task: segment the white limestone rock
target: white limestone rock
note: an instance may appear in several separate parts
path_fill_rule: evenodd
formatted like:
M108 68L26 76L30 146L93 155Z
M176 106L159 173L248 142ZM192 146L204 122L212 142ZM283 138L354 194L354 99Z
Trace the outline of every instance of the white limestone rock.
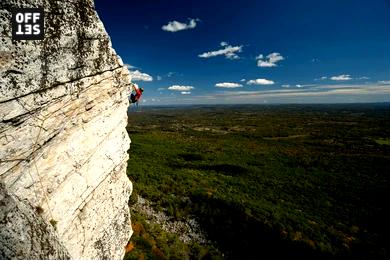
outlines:
M42 216L46 221L55 220L58 237L73 259L121 259L124 254L124 248L132 233L128 205L128 199L132 189L131 183L126 176L126 171L130 141L126 131L129 84L131 79L120 58L111 47L111 42L95 11L92 0L51 1L47 0L1 0L0 5L0 31L2 35L0 49L0 180L4 183L8 191L19 198L28 200L30 204L43 210ZM41 5L45 10L45 39L41 41L12 41L10 27L11 9L15 7L36 7Z

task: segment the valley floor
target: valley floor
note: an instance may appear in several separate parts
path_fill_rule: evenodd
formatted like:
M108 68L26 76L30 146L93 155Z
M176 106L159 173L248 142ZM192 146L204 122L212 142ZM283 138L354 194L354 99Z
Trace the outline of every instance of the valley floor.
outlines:
M222 259L347 258L389 258L389 215L390 181L390 105L386 104L346 105L203 106L181 107L143 107L141 112L129 113L128 131L132 141L127 173L134 186L134 191L130 201L134 234L128 246L125 258L130 259L144 258L149 259ZM136 207L139 197L150 202L148 206L158 213L164 213L170 222L182 222L195 221L204 240L183 240L182 233L168 229Z

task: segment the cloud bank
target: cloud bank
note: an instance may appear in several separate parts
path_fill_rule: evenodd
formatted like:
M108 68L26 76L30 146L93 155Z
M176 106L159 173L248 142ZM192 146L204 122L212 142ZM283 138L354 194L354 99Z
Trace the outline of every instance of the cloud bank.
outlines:
M246 91L235 89L229 89L221 90L215 93L209 92L203 95L189 95L177 97L178 96L171 96L161 97L161 104L250 104L257 104L266 102L271 103L344 103L367 102L388 102L390 98L390 80L383 80L374 83L354 84L340 83L313 85L301 85L308 87L302 88L263 89L261 90ZM295 87L295 85L290 85L290 87Z

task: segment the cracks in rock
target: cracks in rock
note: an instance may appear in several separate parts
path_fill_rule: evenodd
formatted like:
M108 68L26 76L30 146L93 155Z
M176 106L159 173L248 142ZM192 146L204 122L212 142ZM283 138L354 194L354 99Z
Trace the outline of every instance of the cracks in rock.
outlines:
M92 150L92 152L87 159L86 159L82 162L79 163L83 165L84 165L88 163L92 158L101 146L108 138L122 123L122 121L120 121L115 127L111 129L111 131L106 134L103 138ZM65 176L63 180L59 185L60 186L72 175L73 171L73 170L65 174ZM80 203L79 207L81 205ZM112 169L114 169L113 167Z
M11 70L5 70L7 71L3 72L3 77L8 77L9 74L15 74L20 75L25 74L23 71L14 69L9 69Z
M38 125L37 125L33 123L30 123L29 125L36 128L40 128L44 130L45 132L50 131L42 126Z
M67 101L65 103L62 107L52 112L51 114L53 114L61 110L66 106L72 101L78 98L79 94L79 93L78 93L76 98L72 97L72 93L68 94L64 94L56 98L40 104L40 107L38 107L34 109L29 109L25 106L28 104L24 104L18 99L21 97L13 99L16 100L20 105L20 106L24 108L27 112L10 119L4 120L0 122L2 123L11 124L14 126L18 126L24 122L23 119L24 118L28 115L33 115L37 113L42 110L43 110L44 106L48 106L57 102L63 98L64 97L70 95L70 99ZM84 93L94 86L99 84L106 80L107 80L114 76L110 76L105 78L104 78L85 87L83 89L80 93ZM120 66L116 69L121 68ZM0 132L0 133L4 131L3 130Z
M2 123L6 124L10 124L15 127L16 127L20 125L24 122L23 119L25 116L30 114L30 112L28 112L18 115L18 117L10 118L11 119L2 120L1 124Z
M114 166L110 172L97 184L93 190L88 193L88 195L84 196L84 200L83 200L72 214L72 216L75 216L70 223L71 225L78 216L76 213L85 207L85 206L93 197L94 192L99 188L100 188L101 184L107 180L108 178L112 177L111 173L115 172L114 171L113 169L117 167L122 165L122 164L127 161L122 161L118 164L114 165ZM90 197L91 195L91 199L87 201Z
M27 108L28 105L20 100L19 98L15 99L15 100L26 112L19 115L15 117L1 121L1 123L10 124L8 123L12 124L12 126L16 127L20 125L24 122L24 117L25 119L27 115L29 115L33 117L35 113L42 109L42 107L32 108ZM38 120L42 120L38 118Z
M113 164L114 166L115 164L115 163L111 156L106 154L104 155L109 159L109 161L110 159Z
M4 159L0 159L0 163L11 162L18 161L17 165L15 165L10 168L4 172L0 174L0 178L1 177L7 173L8 172L12 172L10 171L23 161L30 162L34 156L34 154L44 147L52 140L61 133L60 132L59 130L56 131L51 133L55 133L52 136L41 144L37 144L38 146L34 149L33 149L31 153L25 157L21 158ZM22 175L22 173L11 185L11 186L15 184L14 183L18 181ZM41 126L37 126L35 127L39 127ZM42 128L42 129L46 130L43 128Z
M21 96L11 98L6 100L0 101L0 104L8 102L21 98L25 97L32 94L38 94L55 88L61 85L64 85L69 83L73 83L83 79L88 78L94 77L107 72L113 72L119 69L122 69L123 67L124 66L119 66L111 69L105 70L92 74L82 77L63 82L59 82L54 84L49 87L45 88L43 88L30 92L26 94L20 95Z
M28 105L20 100L21 99L16 99L16 101L26 112L21 114L17 116L6 120L2 120L2 122L0 123L10 124L14 127L16 127L22 124L25 120L26 117L27 119L27 115L29 115L34 118L34 114L42 108L40 107L28 109L27 107ZM1 132L2 132L8 129L6 128L4 128ZM38 118L38 120L42 120Z
M18 155L11 159L0 159L0 164L5 162L22 161L30 162L30 161L33 156L33 154L39 150L52 140L53 138L59 134L59 131L53 131L54 135L52 136L48 139L41 145L36 149L31 151L32 152L28 155L24 157L20 157L23 156L23 153ZM43 129L46 131L47 131L46 129L40 126L36 125L30 125L32 126ZM1 176L12 169L14 167L11 167L11 168L4 172L0 174L0 176ZM18 158L19 157L21 158Z
M36 151L40 149L50 141L62 131L57 129L57 133L41 145L39 146L37 150L33 150L29 155L21 157L20 156L16 156L12 159L4 159L0 160L0 164L4 162L9 162L16 161L17 163L12 166L2 173L1 172L0 176L2 176L16 167L22 162L25 161L29 161L33 156ZM44 119L40 119L37 115L36 118L42 122L42 123L52 115L60 111L74 100L71 98L69 98L62 107L54 111L47 115L43 115ZM97 85L106 80L110 79L112 76L101 79L97 82L91 84L86 87L83 91L84 92L88 90L93 86ZM37 113L37 111L42 109L42 106L41 108L37 108L36 110L28 112L24 114L24 117L29 114L33 115ZM98 147L106 138L106 137L96 146ZM86 160L87 163L90 158L90 157ZM112 131L107 134L108 135L112 133ZM75 109L72 111L74 112L77 110ZM22 103L21 106L25 106ZM7 120L5 121L9 121L11 120Z
M103 258L101 255L105 256L108 260L110 257L106 251L107 240L100 240L107 237L107 231L113 231L109 228L116 226L117 220L121 220L123 212L119 211L116 216L112 218L106 223L104 223L104 227L88 227L88 219L84 219L83 216L84 213L88 207L88 203L92 200L99 199L101 198L94 195L96 190L102 186L102 183L107 182L108 178L112 177L111 173L114 171L111 171L86 197L77 208L74 213L74 217L69 223L67 227L62 230L65 231L71 231L72 225L76 225L76 231L80 231L79 225L84 233L83 241L82 246L82 252L84 252L86 247L88 242L89 243L92 241L87 241L86 234L84 234L88 231L84 228L88 228L89 230L93 229L94 233L93 242L96 242L92 245L100 252L99 258ZM97 214L101 210L97 208L92 210ZM103 236L96 240L96 235L103 235ZM127 161L122 161L118 166L123 164ZM129 212L125 218L125 220L128 220ZM92 217L92 214L89 214L88 217ZM119 228L115 231L121 231ZM124 224L123 222L120 224Z
M79 223L83 232L83 240L82 240L81 244L82 250L81 248L81 253L84 254L86 242L86 230L84 225L83 224L82 220L80 216L77 216L78 220L79 218ZM81 214L82 210L82 208L80 211Z
M15 140L14 136L5 133L5 135L4 133L1 137L0 135L0 140L3 140L1 139L5 140L5 144L4 145L9 143L10 142ZM0 134L2 133L1 131Z
M76 70L81 69L87 67L84 65L78 65L78 66L67 68L70 70Z

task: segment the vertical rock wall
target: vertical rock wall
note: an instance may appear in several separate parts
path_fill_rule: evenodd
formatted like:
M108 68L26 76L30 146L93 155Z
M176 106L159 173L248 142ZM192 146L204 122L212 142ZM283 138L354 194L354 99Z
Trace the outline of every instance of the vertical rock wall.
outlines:
M93 0L1 0L0 6L0 182L4 184L7 191L34 208L44 220L54 226L58 237L69 253L71 258L92 259L118 259L124 255L124 247L131 235L130 215L127 202L132 189L131 184L126 175L127 160L130 141L126 131L128 102L127 96L130 77L120 58L112 48L110 40L94 9ZM11 41L11 10L15 7L40 7L45 8L45 39L41 41Z

